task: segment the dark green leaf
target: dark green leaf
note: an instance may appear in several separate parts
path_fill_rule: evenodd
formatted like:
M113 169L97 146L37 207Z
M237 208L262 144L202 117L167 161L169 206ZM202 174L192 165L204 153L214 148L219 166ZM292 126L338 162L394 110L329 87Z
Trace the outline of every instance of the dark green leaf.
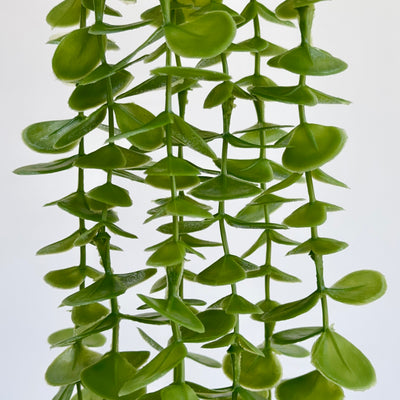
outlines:
M104 184L96 187L90 190L87 194L88 197L92 199L109 205L114 206L128 207L132 205L132 201L127 190L120 187L111 183L112 182L108 182Z
M315 336L321 333L323 329L322 327L304 327L298 328L290 329L276 333L272 336L274 343L279 344L290 344L300 342Z
M247 229L285 229L288 228L284 225L274 223L258 222L249 222L233 217L226 215L225 214L224 218L227 223L231 226L236 227Z
M161 390L161 399L164 400L198 400L198 398L194 391L190 386L185 383L180 384L172 384L166 387Z
M191 247L211 247L220 246L223 244L219 242L215 242L201 239L185 234L181 236L181 240L186 244Z
M62 386L60 388L56 395L54 396L52 400L70 400L74 389L75 385L71 384L70 385Z
M59 241L53 243L44 247L37 251L36 255L42 255L53 254L67 251L73 248L75 240L77 239L80 234L79 231L75 232L69 236Z
M80 285L85 278L85 269L78 266L72 267L49 272L44 276L44 280L50 285L57 288L66 289L74 288Z
M212 108L218 106L222 104L226 101L232 96L233 84L231 81L225 81L213 88L209 93L206 98L204 102L204 108Z
M168 75L180 78L188 78L192 79L214 81L229 80L230 76L224 73L197 68L187 67L176 67L171 66L167 67L160 67L152 70L151 73L155 75Z
M187 357L196 362L209 367L212 368L221 368L221 363L209 357L200 354L188 352Z

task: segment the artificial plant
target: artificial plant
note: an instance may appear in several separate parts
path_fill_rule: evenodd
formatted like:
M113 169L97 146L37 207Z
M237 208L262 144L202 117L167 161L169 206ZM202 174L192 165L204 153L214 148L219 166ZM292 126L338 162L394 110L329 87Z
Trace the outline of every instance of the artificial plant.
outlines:
M75 85L67 104L77 115L68 119L33 123L22 132L25 143L36 152L55 154L76 151L69 157L19 168L14 172L27 175L54 173L70 169L77 171L77 190L52 203L75 217L78 228L70 235L38 250L41 255L77 250L79 265L49 272L44 279L55 288L74 289L61 303L71 309L72 326L49 335L49 344L63 349L46 371L46 382L59 388L53 400L144 399L242 399L246 400L343 399L345 389L365 390L375 382L375 371L365 355L332 328L328 315L328 298L348 304L364 304L379 298L387 288L381 273L369 270L353 271L331 286L325 285L323 256L345 249L347 243L319 236L318 227L326 221L328 212L342 210L339 206L317 199L314 180L337 186L346 186L320 169L340 152L347 138L343 129L307 122L305 107L320 104L348 104L346 100L326 94L307 85L306 76L325 76L343 71L347 64L311 44L311 27L317 0L285 0L273 13L264 2L251 0L238 11L218 0L161 0L126 24L114 22L122 14L106 0L64 0L50 11L46 20L52 27L73 29L51 41L56 47L51 65L58 80ZM164 221L156 230L167 238L149 247L148 268L133 264L133 271L119 274L112 253L122 249L112 242L119 236L141 240L140 226L143 221L119 221L115 208L132 206L131 193L137 198L151 187L162 191L145 222ZM279 305L271 296L274 279L290 285L301 282L297 277L275 266L285 262L274 258L274 246L294 246L287 255L308 254L316 272L316 290L304 298ZM186 357L209 368L222 368L232 384L214 388L187 379ZM297 19L301 39L299 47L288 50L267 40L260 21L282 25L285 30L295 28ZM307 357L309 352L297 342L317 337L311 350L312 371L295 378L286 377L284 356ZM149 347L121 348L119 337L121 320L135 324L145 342L158 353L150 358ZM299 126L273 123L267 105L272 101L298 107ZM119 295L157 274L149 293L137 292L141 311L120 309ZM298 327L294 320L292 328L275 332L277 322L302 315L320 303L322 322L315 326ZM258 239L240 256L228 236L231 229L257 231ZM131 32L132 46L131 52L114 64L109 62L108 51L119 49L113 37L120 32ZM309 199L280 221L273 222L274 211L303 200L289 194L293 186L304 187ZM212 131L193 125L190 115L193 111L205 116L212 108L220 108L220 117ZM268 77L270 68L281 68L300 77L296 86L279 86ZM244 102L252 103L255 125L235 128L232 122ZM247 59L253 70L250 75L231 77L230 62L236 52ZM240 294L240 282L246 280L262 288L265 297L254 303ZM221 348L227 353L222 361L191 351L191 343L201 343L204 349ZM261 345L246 337L245 315L259 322ZM164 109L148 109L140 105L143 93L164 97ZM186 297L186 283L210 287L204 299ZM137 64L151 65L146 79L130 88ZM301 244L290 237L290 229L307 228L310 237ZM104 183L94 186L87 183L90 170L104 171ZM93 150L85 151L91 135L103 135L105 144ZM166 334L162 345L152 338L151 326L160 326ZM171 381L164 388L151 385L172 370ZM204 95L204 109L192 110L192 97ZM252 25L251 37L237 42L236 33ZM87 246L95 246L99 260L87 260ZM232 149L241 149L241 158L230 157ZM217 286L226 292L222 298L212 292ZM153 30L143 43L141 29ZM93 351L89 347L102 347L103 354ZM200 85L211 88L205 96ZM206 259L207 248L216 248Z

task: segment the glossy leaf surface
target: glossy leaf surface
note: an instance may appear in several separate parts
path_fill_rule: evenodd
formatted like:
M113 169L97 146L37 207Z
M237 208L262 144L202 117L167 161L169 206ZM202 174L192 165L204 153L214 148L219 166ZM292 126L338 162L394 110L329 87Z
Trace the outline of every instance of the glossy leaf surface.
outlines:
M374 384L376 379L374 370L370 362L361 351L343 337L330 329L327 329L320 337L314 345L312 349L312 356L311 360L313 364L325 377L339 385L352 390L364 390L370 387Z
M200 16L193 19L180 25L168 25L164 27L167 43L170 49L175 53L183 57L194 58L208 58L216 56L226 50L231 43L236 33L236 26L234 21L228 13L219 11L213 11Z
M289 226L294 227L313 227L318 226L322 224L326 221L327 214L325 205L321 202L314 202L312 203L308 203L302 206L297 209L284 219L283 223Z
M155 69L151 71L152 74L157 75L165 75L172 76L180 78L187 78L191 79L212 81L229 80L230 76L226 74L221 72L202 69L189 67L176 67L170 66L168 67L160 67Z
M296 343L305 340L321 333L323 329L322 327L305 327L299 328L289 329L284 331L278 332L273 335L273 341L278 344L287 344Z
M90 304L73 307L71 314L71 319L74 324L78 326L85 325L95 322L104 317L109 313L109 309L99 303L90 303Z
M94 200L107 204L111 206L115 206L128 207L132 205L132 201L127 190L111 183L112 182L108 182L104 184L96 187L90 190L87 194L88 197Z
M186 252L184 244L181 242L168 242L159 247L149 258L147 261L147 265L158 267L164 267L176 265L182 263Z
M50 10L46 17L46 22L52 27L66 27L75 25L79 24L81 16L81 0L64 0Z
M59 270L51 271L44 276L44 280L49 284L54 287L65 289L73 288L79 286L85 278L85 269L78 266L75 267L72 267L64 269Z

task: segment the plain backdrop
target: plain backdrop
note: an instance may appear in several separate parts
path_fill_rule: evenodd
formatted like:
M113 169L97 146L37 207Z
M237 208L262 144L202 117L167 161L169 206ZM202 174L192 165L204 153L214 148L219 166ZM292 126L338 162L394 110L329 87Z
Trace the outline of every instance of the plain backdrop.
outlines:
M343 206L345 212L332 214L321 230L322 235L346 241L351 245L346 251L326 258L326 279L328 286L347 273L357 269L374 268L385 274L389 285L386 295L377 302L361 307L348 306L329 301L330 319L336 330L350 340L368 356L376 368L378 384L366 392L345 392L349 400L392 398L397 391L399 349L398 342L399 271L398 258L399 240L399 110L400 29L398 22L400 3L389 0L384 2L336 0L318 4L313 32L314 44L349 63L349 69L336 76L309 79L311 86L352 101L351 106L320 106L307 111L310 121L344 128L348 134L348 141L343 152L325 167L326 171L347 183L351 190L316 184L317 198ZM76 184L76 172L72 170L53 175L24 177L13 175L12 170L22 165L50 161L56 157L34 153L23 144L20 133L27 125L40 121L69 118L75 114L65 104L73 88L56 80L51 69L53 46L44 44L54 32L45 22L46 13L58 2L49 0L23 1L3 3L1 10L3 31L0 37L1 61L0 65L1 165L1 280L0 381L4 400L51 399L57 390L44 383L44 371L60 350L49 348L46 338L51 332L70 326L68 310L57 307L67 293L45 285L42 277L48 270L73 266L77 257L75 252L45 257L34 256L37 249L70 234L75 228L77 219L56 208L42 205L73 192ZM154 233L157 223L141 226L152 199L163 196L162 192L118 180L130 190L135 205L130 210L121 210L121 225L140 235L140 241L117 240L126 252L113 257L114 268L119 272L142 268L148 256L142 249L162 239ZM297 299L312 291L315 284L313 268L306 256L284 257L285 249L276 249L274 255L277 266L302 278L302 285L274 284L272 291L274 297L281 302ZM200 127L220 130L220 110L204 111L201 107L209 85L204 85L204 90L191 97L188 112L189 120ZM289 48L298 44L298 30L263 24L262 29L268 40ZM188 378L212 385L228 384L221 374L188 362ZM271 104L266 111L270 122L296 124L296 107ZM149 348L138 335L134 324L123 324L121 343L125 349ZM255 122L251 105L239 101L233 119L234 127L246 128ZM110 54L110 59L118 59L139 43L150 30L142 29L134 39L123 34L114 38L121 46L121 52ZM126 22L139 20L136 12L158 2L138 0L138 4L129 6L116 0L111 2L126 15ZM236 55L230 59L232 77L236 79L250 72L252 63L248 56ZM294 360L281 357L285 366L284 378L310 371L309 359ZM251 234L229 230L231 251L239 255L251 241ZM262 287L252 281L239 284L239 292L255 302L262 298ZM163 108L163 93L159 92L151 96L143 96L139 103L157 113ZM294 83L297 78L283 71L272 71L263 63L263 72L284 86ZM262 333L253 322L242 319L241 331L256 344L261 341ZM211 301L219 297L207 288L189 285L190 297L198 296ZM132 313L139 304L134 290L121 301L121 307ZM319 312L318 307L297 322L312 325L319 323ZM164 345L170 333L167 328L156 328L153 335ZM146 78L146 68L138 64L132 71L137 83ZM197 272L206 267L207 263L191 256L189 268ZM104 174L89 174L87 188L103 182ZM104 140L105 136L100 134L89 140L88 148L97 148ZM240 11L247 1L227 0L226 4ZM275 221L280 222L295 206L276 214ZM218 249L207 252L209 263L218 257ZM291 234L299 239L307 238L307 232L300 230ZM242 29L237 40L248 38L251 30ZM96 266L97 256L91 249L88 261ZM300 186L293 195L305 197L305 188ZM138 287L139 293L147 293L150 283ZM262 254L257 252L251 260L262 263ZM273 10L278 1L262 1ZM232 151L231 155L243 158L243 152ZM240 208L236 203L229 206L232 212ZM221 352L209 352L216 357L223 357ZM225 294L227 289L221 288L218 293ZM310 349L312 340L304 344ZM154 329L144 327L149 334Z

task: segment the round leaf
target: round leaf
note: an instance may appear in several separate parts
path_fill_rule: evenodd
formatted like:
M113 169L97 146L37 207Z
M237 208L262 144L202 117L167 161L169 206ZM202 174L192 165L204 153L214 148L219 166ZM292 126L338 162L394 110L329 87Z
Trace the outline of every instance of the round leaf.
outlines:
M71 319L74 324L78 326L82 325L86 325L94 322L105 316L109 313L109 309L101 304L97 303L92 303L90 304L73 307L71 314Z
M66 27L75 25L79 24L81 16L81 0L64 0L53 8L48 14L46 18L46 22L53 27ZM86 13L87 16L87 10Z
M386 282L384 276L377 271L371 270L361 270L350 273L338 281L331 287L326 290L326 293L332 298L338 301L349 304L360 305L369 303L381 297L386 292Z
M76 287L81 284L85 277L85 270L77 266L76 267L72 267L64 269L49 272L44 276L44 280L49 284L54 287L64 289L68 289Z
M62 39L55 52L52 61L53 70L56 76L61 80L74 82L82 78L93 70L99 62L101 57L101 51L98 37L89 33L89 28L84 28L75 30L68 34Z
M102 202L109 205L114 206L128 207L132 205L132 201L127 190L120 187L111 183L112 182L108 182L100 186L94 188L90 190L87 194L88 197L94 200Z
M161 399L164 400L198 400L197 395L191 387L185 383L181 384L173 384L166 387L161 391Z
M291 227L314 227L323 224L326 220L327 215L326 208L323 203L319 202L312 202L314 203L309 203L302 206L297 209L286 218L283 223Z
M303 172L315 169L323 165L332 159L340 152L344 145L347 137L344 131L336 127L305 123L302 123L291 132L291 138L288 145L283 154L282 159L283 165L290 170L296 172Z
M210 58L218 55L227 49L234 38L236 31L236 25L233 19L228 13L221 11L213 11L200 16L180 25L174 25L170 24L164 27L167 43L171 50L179 56L191 58Z

